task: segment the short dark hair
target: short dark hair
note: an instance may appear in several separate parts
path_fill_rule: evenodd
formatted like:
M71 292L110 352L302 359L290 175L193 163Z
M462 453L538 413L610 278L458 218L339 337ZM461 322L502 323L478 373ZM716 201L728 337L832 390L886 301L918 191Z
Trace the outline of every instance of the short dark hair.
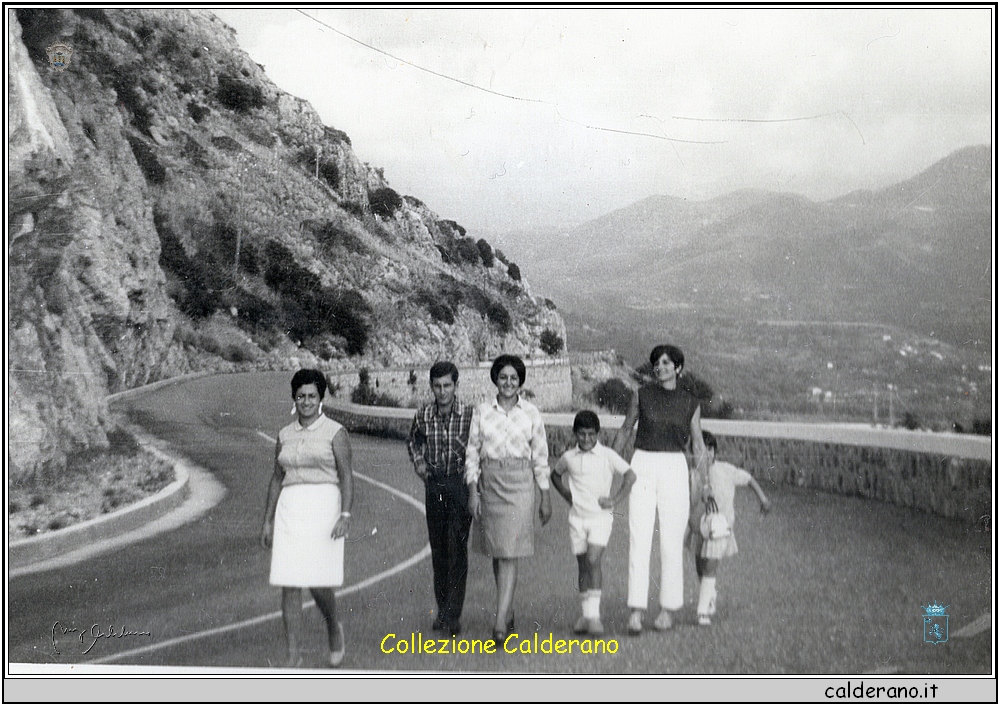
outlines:
M500 371L507 366L513 367L519 376L520 385L523 385L526 379L526 368L522 359L516 355L506 354L501 354L493 362L490 372L491 381L496 385Z
M434 363L430 369L429 377L431 382L436 379L450 375L454 383L458 383L459 371L455 364L449 361L439 361Z
M300 387L310 384L315 384L321 400L324 398L327 388L327 379L321 371L314 369L299 369L293 376L291 382L291 395L294 398Z
M684 364L684 354L678 347L667 344L655 346L650 355L650 364L655 367L657 363L664 354L666 354L678 370L682 368Z
M711 449L717 452L718 448L718 443L716 438L710 431L703 430L702 435L705 447L708 449Z
M590 410L582 410L575 415L573 426L573 431L576 432L582 429L591 429L597 432L601 431L599 416L594 412Z

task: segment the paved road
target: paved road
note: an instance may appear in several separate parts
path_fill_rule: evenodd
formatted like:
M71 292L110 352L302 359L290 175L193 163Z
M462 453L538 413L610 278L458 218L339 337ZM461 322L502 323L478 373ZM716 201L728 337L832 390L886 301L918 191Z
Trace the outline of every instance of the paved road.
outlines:
M955 522L872 502L783 487L768 487L777 510L765 519L755 512L752 493L739 497L737 508L741 553L722 570L719 620L709 629L694 626L695 582L689 559L686 583L687 606L675 631L632 638L624 636L628 518L619 517L606 555L604 617L615 654L570 656L550 654L445 655L384 654L379 647L386 635L429 634L433 602L420 488L399 442L354 436L356 470L375 482L359 482L346 558L347 585L339 598L349 648L343 669L569 673L892 674L989 673L991 656L990 629L934 646L922 641L920 606L936 599L949 605L952 632L986 614L991 607L990 537ZM267 584L268 553L257 545L262 506L273 457L272 437L289 419L288 373L217 376L166 387L127 404L134 420L196 462L212 471L228 489L223 501L203 517L187 526L66 568L23 576L9 582L8 656L12 662L73 663L96 661L111 664L265 668L281 662L283 650L278 591ZM565 503L554 497L555 517L548 527L537 527L536 555L523 563L515 604L519 631L525 637L567 639L579 607L575 594L575 562L568 549ZM493 598L492 576L487 559L473 555L464 623L466 638L488 639ZM307 611L308 667L320 668L326 655L318 612ZM93 638L93 624L105 635L114 627L112 636Z

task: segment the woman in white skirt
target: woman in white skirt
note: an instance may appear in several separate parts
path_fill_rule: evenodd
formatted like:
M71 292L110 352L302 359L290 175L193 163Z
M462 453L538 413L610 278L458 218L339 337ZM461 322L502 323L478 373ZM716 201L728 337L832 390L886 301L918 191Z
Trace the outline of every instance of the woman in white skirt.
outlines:
M287 667L301 666L302 588L308 588L326 623L329 646L329 665L337 668L342 662L345 654L343 626L337 619L334 588L343 585L344 543L351 515L352 497L352 454L348 434L342 426L322 413L322 403L327 387L326 377L319 370L301 369L292 377L291 386L297 420L279 431L273 474L269 485L261 541L265 547L272 546L270 584L282 587L282 611L287 643Z
M659 587L660 612L654 623L656 630L667 630L673 626L672 612L683 607L683 544L690 511L690 487L698 490L705 505L714 511L715 503L709 483L700 420L700 407L697 398L677 385L684 363L683 353L673 345L655 346L650 356L656 382L641 387L633 397L625 421L613 440L613 448L622 456L633 429L638 421L631 466L636 476L629 500L629 556L628 605L631 610L627 631L634 636L641 633L648 601L650 554L655 520L659 517L660 555L661 573ZM685 451L691 442L698 463L690 479Z
M492 557L497 593L496 620L493 633L496 640L501 643L514 629L512 602L517 578L518 558L533 555L533 532L534 488L537 483L541 493L539 515L543 525L550 521L551 511L547 437L539 409L518 395L527 374L523 361L518 356L502 355L495 359L489 375L499 391L495 398L479 404L474 410L466 454L465 480L469 488L469 511L480 525L478 529L486 547L476 547Z

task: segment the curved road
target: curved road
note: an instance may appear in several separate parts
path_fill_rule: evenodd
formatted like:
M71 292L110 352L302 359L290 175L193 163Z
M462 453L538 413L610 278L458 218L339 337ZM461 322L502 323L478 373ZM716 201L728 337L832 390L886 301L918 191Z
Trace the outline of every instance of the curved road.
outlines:
M550 654L442 655L383 653L379 646L387 634L397 635L387 645L421 631L428 638L434 607L420 487L400 442L353 435L356 471L369 480L357 482L353 522L346 555L347 584L339 595L348 648L344 669L547 673L734 674L988 674L991 662L991 632L974 627L991 608L990 535L952 521L882 504L785 487L765 487L777 509L768 517L758 515L751 492L737 497L737 529L742 552L721 569L719 616L711 629L694 626L695 578L688 558L685 607L673 631L626 637L627 518L619 515L605 558L603 616L615 654ZM267 584L268 555L257 539L277 428L289 422L288 372L214 376L164 387L124 404L131 418L180 453L211 471L228 489L223 501L198 520L180 528L68 567L21 576L8 581L8 644L10 662L123 664L265 669L281 663L284 649L277 590ZM568 546L565 503L554 497L555 515L549 527L537 527L536 555L523 562L514 604L521 637L567 639L580 606L575 593L576 565ZM472 555L462 638L489 638L493 583L488 559ZM949 606L952 639L936 646L922 641L921 606L935 599ZM307 667L321 668L326 656L320 618L312 608L307 613Z

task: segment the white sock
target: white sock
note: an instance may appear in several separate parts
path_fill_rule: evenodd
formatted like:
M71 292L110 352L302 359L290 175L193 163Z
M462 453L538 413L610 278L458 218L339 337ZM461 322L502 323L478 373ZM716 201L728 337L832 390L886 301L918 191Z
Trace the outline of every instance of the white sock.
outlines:
M588 618L599 619L600 617L600 604L602 593L601 589L592 589L590 592L590 598L589 611Z
M582 593L582 612L583 616L589 619L594 618L599 618L601 591L598 589L592 589Z
M711 613L711 606L716 594L715 586L716 582L716 577L703 577L700 586L699 598L697 612L700 615L707 615Z

